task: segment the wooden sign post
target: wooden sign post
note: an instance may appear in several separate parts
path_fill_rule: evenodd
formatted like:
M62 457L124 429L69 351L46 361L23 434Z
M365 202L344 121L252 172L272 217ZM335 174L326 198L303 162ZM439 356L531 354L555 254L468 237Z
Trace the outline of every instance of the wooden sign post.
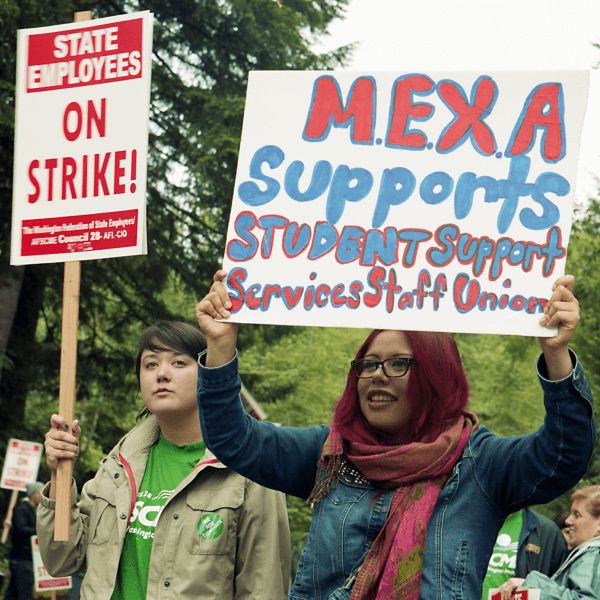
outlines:
M76 377L78 317L79 313L80 271L81 262L77 261L65 262L64 275L61 356L59 403L59 415L63 417L71 430L74 417ZM73 464L71 460L60 460L56 477L55 541L68 541L70 534L71 480L72 480Z
M59 415L63 417L71 430L74 417L76 381L77 347L81 265L80 261L65 262L64 272L61 354L59 400ZM73 469L73 464L71 460L60 460L54 485L56 485L55 528L54 538L58 541L69 541L70 533L71 485ZM91 11L75 12L74 19L75 23L92 19Z

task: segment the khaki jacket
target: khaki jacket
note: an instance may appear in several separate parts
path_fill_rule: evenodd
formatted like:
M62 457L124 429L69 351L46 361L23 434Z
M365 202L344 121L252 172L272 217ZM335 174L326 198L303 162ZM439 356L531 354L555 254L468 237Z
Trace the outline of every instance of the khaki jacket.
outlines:
M157 523L150 559L147 600L243 599L280 600L287 596L290 577L290 542L286 506L283 494L262 487L228 469L207 450L205 456L170 496ZM41 555L48 572L54 576L64 576L86 571L80 593L83 600L110 600L115 584L125 535L144 473L150 449L159 436L157 419L152 415L130 431L102 461L96 476L84 485L79 504L75 482L72 488L70 541L53 541L55 502L47 497L48 483L43 490L37 513L37 529ZM198 521L206 513L218 515L224 520L223 533L214 539L204 539L198 532Z

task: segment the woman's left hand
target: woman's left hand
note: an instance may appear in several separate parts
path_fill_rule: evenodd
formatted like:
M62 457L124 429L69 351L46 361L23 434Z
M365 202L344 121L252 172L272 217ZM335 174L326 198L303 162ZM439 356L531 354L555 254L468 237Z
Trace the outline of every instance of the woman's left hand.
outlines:
M511 600L512 596L517 588L523 584L525 580L521 578L511 578L504 584L499 588L501 592L501 596L502 600Z
M579 323L579 304L573 293L575 278L570 275L565 275L558 278L552 287L553 292L545 308L544 315L540 320L540 324L546 327L558 327L557 335L553 337L542 337L538 339L547 364L549 380L559 380L568 376L573 368L568 350L568 345Z

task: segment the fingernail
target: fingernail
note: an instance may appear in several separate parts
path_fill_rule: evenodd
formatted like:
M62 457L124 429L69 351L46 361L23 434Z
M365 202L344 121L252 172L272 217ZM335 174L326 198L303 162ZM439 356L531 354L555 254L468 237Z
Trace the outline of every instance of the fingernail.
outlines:
M77 440L75 443L76 446L79 446L79 444Z
M232 304L231 301L227 300L225 303L225 307L227 308L231 308Z
M65 430L66 429L70 428L69 427L69 426L66 422L64 425Z

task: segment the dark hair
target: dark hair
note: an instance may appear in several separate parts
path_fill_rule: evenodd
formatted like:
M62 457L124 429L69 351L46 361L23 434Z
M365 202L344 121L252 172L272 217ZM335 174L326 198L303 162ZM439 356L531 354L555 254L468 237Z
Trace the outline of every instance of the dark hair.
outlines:
M561 512L555 516L554 521L554 522L561 530L567 527L565 520L568 518L570 514L570 510L566 510Z
M468 405L469 393L468 382L456 344L453 338L447 333L412 331L402 331L411 342L417 363L412 365L408 374L408 398L411 404L411 417L405 425L407 443L433 440L444 430L445 426L454 421ZM362 414L358 400L357 385L358 379L350 367L345 389L334 410L334 426L340 430L344 439L371 444L389 443L386 435L372 427L366 420ZM360 347L356 355L356 359L364 358L372 342L383 330L374 330Z
M592 486L587 486L575 491L571 497L571 501L582 500L586 500L586 508L591 515L595 518L600 517L600 485L590 485Z
M171 350L188 355L195 359L202 352L207 348L206 338L198 328L183 322L162 320L146 328L141 335L138 346L139 351L136 360L136 372L139 383L142 353L146 350L157 352L164 350ZM145 407L138 415L136 420L143 419L151 413Z

